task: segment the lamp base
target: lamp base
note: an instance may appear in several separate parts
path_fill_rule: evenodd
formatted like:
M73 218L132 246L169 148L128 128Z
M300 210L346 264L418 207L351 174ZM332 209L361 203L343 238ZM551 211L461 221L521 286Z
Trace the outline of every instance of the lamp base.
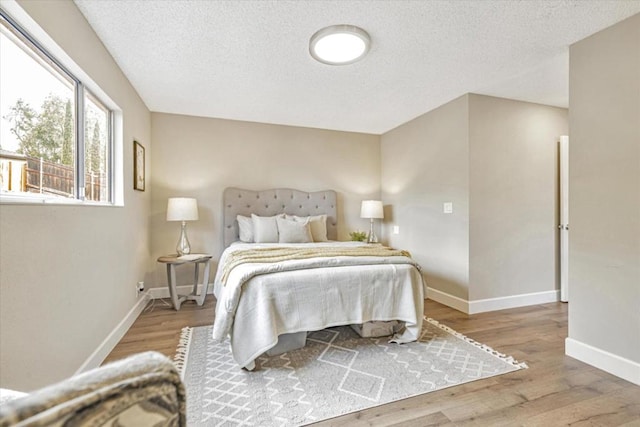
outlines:
M374 223L372 218L370 221L370 230L367 239L367 243L378 243L378 239L374 231Z
M190 254L191 250L189 241L187 236L186 227L186 222L182 221L181 229L181 233L176 247L176 251L179 256Z

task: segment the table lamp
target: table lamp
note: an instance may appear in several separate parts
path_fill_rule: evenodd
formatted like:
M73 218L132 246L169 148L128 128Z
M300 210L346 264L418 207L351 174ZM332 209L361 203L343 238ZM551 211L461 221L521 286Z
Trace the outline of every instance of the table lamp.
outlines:
M367 240L368 243L377 243L378 239L374 231L374 219L383 219L383 205L381 201L375 200L363 200L361 207L361 218L366 218L370 219L370 229Z
M186 231L186 221L191 221L198 220L198 215L197 200L194 198L169 198L168 201L166 221L181 221L181 233L177 245L176 250L179 256L190 254L191 250Z

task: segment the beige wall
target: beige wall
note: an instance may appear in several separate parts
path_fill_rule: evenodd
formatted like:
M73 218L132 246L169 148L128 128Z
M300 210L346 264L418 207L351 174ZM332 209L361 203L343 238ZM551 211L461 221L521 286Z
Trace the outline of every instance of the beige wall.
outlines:
M479 95L469 95L469 166L470 217L469 222L470 247L469 256L471 285L469 295L471 301L524 294L552 291L560 287L557 279L558 217L558 137L568 133L568 113L566 109Z
M421 264L428 286L466 300L469 286L468 259L469 244L468 223L469 179L468 96L465 95L384 134L381 139L382 171L381 175L382 199L385 205L384 238L392 246L410 250L414 258ZM443 214L442 203L453 202L453 214ZM393 224L399 226L399 235L391 234Z
M567 110L558 108L473 94L469 94L450 102L383 135L381 139L382 169L382 195L388 214L385 220L384 237L391 245L408 249L421 264L429 287L466 301L473 301L557 290L557 246L558 176L557 143L559 135L567 134ZM453 214L443 214L443 202L453 202ZM397 236L391 232L394 225L401 227Z
M76 7L71 1L26 1L18 3L124 111L124 207L57 206L45 205L0 205L0 387L29 390L61 379L74 373L134 306L136 300L134 284L143 278L148 269L149 251L148 217L150 202L150 192L133 192L132 187L132 141L135 137L145 145L147 156L151 158L150 115L147 109Z
M570 225L570 273L569 338L601 351L640 363L640 13L571 46L570 51ZM640 377L636 366L636 377L639 382Z
M200 220L188 224L188 234L193 250L210 252L217 259L222 249L222 193L225 187L237 187L257 190L280 187L310 191L333 189L339 193L338 204L339 239L348 239L348 233L355 229L367 230L368 222L359 217L361 200L380 197L380 155L379 136L344 132L157 113L152 113L152 134L154 153L151 168L152 204L151 225L152 258L174 251L179 234L179 223L165 221L167 198L177 196L195 197L198 201ZM162 266L157 265L148 274L148 283L166 286L166 274ZM187 284L193 273L179 270L179 284Z

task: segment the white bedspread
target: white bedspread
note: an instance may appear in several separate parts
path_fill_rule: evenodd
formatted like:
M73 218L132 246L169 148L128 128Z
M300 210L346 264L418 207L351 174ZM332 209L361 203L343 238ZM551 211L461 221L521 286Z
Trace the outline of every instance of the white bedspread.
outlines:
M261 247L284 246L281 244L233 244L222 255L214 283L214 291L217 301L213 335L214 340L222 340L229 336L233 355L239 366L253 370L255 358L276 345L280 334L319 330L333 326L362 323L373 320L400 320L406 323L406 329L391 340L399 343L414 341L420 336L423 313L424 285L419 268L411 258L401 256L387 257L349 257L315 258L264 264L242 264L231 270L225 286L220 282L224 260L233 251ZM349 246L362 245L358 242L330 242L312 244L319 246L333 246L337 244Z

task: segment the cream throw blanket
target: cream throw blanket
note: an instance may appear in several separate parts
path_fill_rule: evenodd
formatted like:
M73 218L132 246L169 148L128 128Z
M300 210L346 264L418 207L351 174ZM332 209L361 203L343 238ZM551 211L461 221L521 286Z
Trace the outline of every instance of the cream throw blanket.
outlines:
M378 245L370 245L368 246L347 247L335 246L315 247L311 248L295 247L272 247L241 250L231 253L223 267L221 281L224 287L226 283L231 270L239 265L247 263L274 263L293 260L298 260L321 257L328 258L346 256L358 257L359 256L372 256L379 257L400 256L411 257L410 252L403 250L399 250L384 246Z

